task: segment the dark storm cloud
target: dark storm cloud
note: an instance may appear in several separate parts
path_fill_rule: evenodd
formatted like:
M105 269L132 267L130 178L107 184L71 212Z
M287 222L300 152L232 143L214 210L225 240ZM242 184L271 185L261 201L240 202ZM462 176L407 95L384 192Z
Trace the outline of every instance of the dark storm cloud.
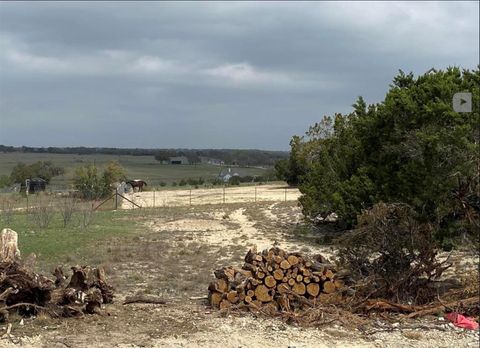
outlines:
M399 69L421 73L432 67L443 68L454 64L471 69L478 64L478 2L453 3L365 3L286 3L217 3L91 2L13 3L1 2L0 10L0 143L18 145L62 146L67 145L140 147L229 147L287 149L290 136L301 133L325 114L348 111L355 98L361 94L371 103L381 100L393 76Z

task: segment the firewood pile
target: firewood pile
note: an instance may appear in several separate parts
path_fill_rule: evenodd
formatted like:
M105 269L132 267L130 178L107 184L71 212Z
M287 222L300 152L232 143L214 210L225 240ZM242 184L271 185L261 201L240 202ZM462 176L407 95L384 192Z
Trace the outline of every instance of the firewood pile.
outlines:
M210 283L208 300L212 307L223 309L231 308L264 309L287 311L294 311L314 306L318 303L329 303L340 300L345 281L336 270L334 265L320 255L308 258L298 253L289 253L277 247L273 247L259 252L258 253L255 246L246 253L244 266L240 268L228 266L214 272L216 279Z
M82 267L78 266L72 267L72 273L70 277L65 277L60 267L54 271L55 281L40 274L35 273L17 261L1 261L0 266L0 322L7 321L10 313L15 312L23 316L36 315L39 311L46 312L53 316L62 317L80 316L86 313L98 313L102 304L113 302L113 288L105 281L105 274L102 268Z

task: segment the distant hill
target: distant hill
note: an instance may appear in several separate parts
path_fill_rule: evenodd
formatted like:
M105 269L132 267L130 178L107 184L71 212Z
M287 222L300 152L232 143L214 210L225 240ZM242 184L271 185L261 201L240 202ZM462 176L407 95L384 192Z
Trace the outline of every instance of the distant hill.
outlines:
M201 161L210 160L221 162L227 165L252 166L271 166L279 159L288 158L289 152L285 151L272 151L252 149L154 149L132 148L85 147L31 147L23 146L19 147L0 145L0 152L42 153L87 155L96 154L121 155L146 156L154 156L158 159L164 156L185 156L191 159L201 159Z

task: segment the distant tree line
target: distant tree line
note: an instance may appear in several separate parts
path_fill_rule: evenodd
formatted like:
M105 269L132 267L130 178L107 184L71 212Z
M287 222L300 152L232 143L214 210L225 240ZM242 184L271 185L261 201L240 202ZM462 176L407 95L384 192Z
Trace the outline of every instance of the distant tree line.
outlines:
M149 156L154 155L156 150L152 149L142 149L136 148L132 149L124 148L91 147L32 147L26 146L16 147L10 146L0 145L0 152L12 152L35 153L69 154L87 155L96 154L124 155L143 156Z
M288 152L284 151L251 150L249 149L244 150L232 149L166 149L118 148L96 147L31 147L25 146L17 147L0 145L0 152L46 153L59 154L70 154L87 155L98 154L121 155L144 156L154 156L159 161L168 161L170 157L184 156L188 158L190 164L195 164L200 163L200 157L213 159L223 162L228 165L253 166L273 166L277 160L288 158Z
M277 175L291 184L298 186L303 195L300 199L304 214L309 217L322 216L335 212L346 229L356 225L358 216L364 211L379 203L394 204L404 204L410 207L419 221L435 227L436 239L443 242L467 235L479 237L480 188L479 183L479 140L480 70L461 70L457 68L449 68L444 71L431 71L418 77L401 72L395 77L385 98L381 103L369 105L360 97L353 106L354 110L351 114L336 114L310 127L305 136L294 136L291 141L290 158L278 161L275 167ZM473 113L457 113L452 108L452 99L454 92L471 91Z
M167 161L173 157L186 157L191 165L200 163L202 158L214 160L219 163L223 163L226 165L253 166L273 166L278 160L288 158L288 152L280 151L248 150L226 149L161 149L156 151L155 155L155 159L162 162Z

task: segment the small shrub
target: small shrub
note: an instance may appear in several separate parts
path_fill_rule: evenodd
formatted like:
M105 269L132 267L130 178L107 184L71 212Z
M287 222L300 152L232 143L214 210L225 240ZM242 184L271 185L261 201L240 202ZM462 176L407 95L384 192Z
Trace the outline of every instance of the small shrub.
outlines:
M1 212L1 220L4 225L11 225L14 219L15 208L18 206L18 202L20 198L17 196L7 196L2 199Z
M0 188L2 188L10 186L12 183L10 177L6 175L1 175L0 178Z
M85 202L81 204L80 205L80 210L79 208L80 216L80 226L84 229L85 229L93 222L94 216L95 201L90 201L92 202Z
M63 227L65 228L70 222L76 209L77 204L77 200L75 197L71 197L67 196L67 197L62 198L61 203L59 207L59 211L62 217Z
M81 194L83 198L90 199L96 199L108 196L113 190L112 185L116 182L124 180L125 176L123 167L116 161L110 161L101 175L95 165L88 165L77 167L73 178L75 187Z
M34 202L30 208L29 206L29 214L32 221L35 225L41 228L48 228L53 218L55 213L55 209L51 197L47 194L38 194L35 198Z
M240 185L241 181L240 177L238 176L232 176L229 180L229 185L238 185L236 186Z

